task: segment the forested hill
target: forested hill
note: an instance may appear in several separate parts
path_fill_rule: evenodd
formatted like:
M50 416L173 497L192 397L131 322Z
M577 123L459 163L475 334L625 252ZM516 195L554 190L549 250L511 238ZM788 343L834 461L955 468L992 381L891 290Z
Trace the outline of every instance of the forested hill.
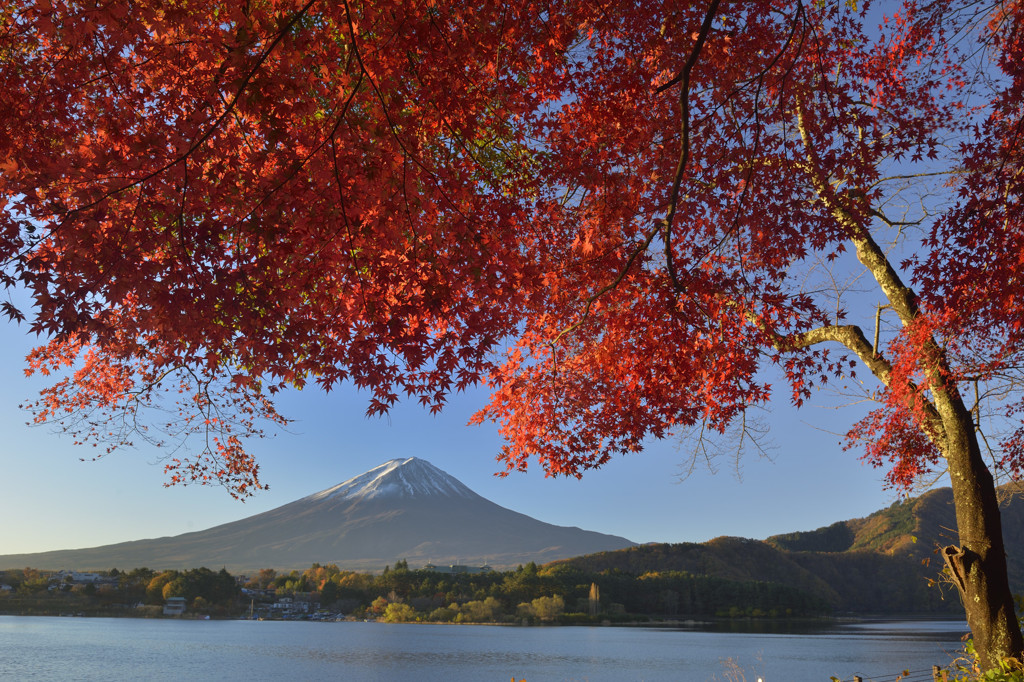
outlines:
M930 586L929 580L940 580L943 562L937 550L956 541L951 489L943 488L896 503L865 518L839 522L816 530L773 536L764 541L724 537L704 543L652 544L554 562L594 572L617 571L638 575L652 572L681 571L740 581L763 581L800 589L829 602L838 611L882 613L956 613L961 609L955 591L948 587ZM1004 503L1003 524L1007 547L1011 587L1016 592L1024 592L1024 545L1014 540L1024 536L1024 501Z
M935 550L948 545L958 544L951 488L942 488L894 504L865 518L839 522L817 530L769 537L766 541L779 549L800 554L813 553L841 553L847 555L863 552L915 559L919 564L928 559L935 572L942 568L942 560ZM1001 486L1003 534L1005 540L1011 589L1016 593L1024 592L1024 545L1019 541L1024 535L1024 484Z

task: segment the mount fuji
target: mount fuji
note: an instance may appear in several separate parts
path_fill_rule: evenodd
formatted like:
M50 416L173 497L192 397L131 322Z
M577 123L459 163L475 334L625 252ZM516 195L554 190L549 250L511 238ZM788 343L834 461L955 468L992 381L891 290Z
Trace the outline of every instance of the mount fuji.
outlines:
M77 570L142 567L160 569L223 566L234 572L249 572L260 568L305 569L315 562L356 570L378 570L403 558L415 564L487 564L499 569L533 561L538 563L635 545L625 538L545 523L490 502L450 475L421 458L394 459L335 486L264 513L204 530L171 537L134 541L93 548L0 556L0 567L73 568Z

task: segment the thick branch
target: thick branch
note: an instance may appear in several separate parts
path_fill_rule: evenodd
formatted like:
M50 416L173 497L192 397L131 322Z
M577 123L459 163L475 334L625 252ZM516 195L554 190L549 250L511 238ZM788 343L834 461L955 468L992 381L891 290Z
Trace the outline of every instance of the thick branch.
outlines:
M919 312L913 291L905 285L885 254L861 221L837 193L835 189L821 171L821 164L806 124L802 103L797 101L796 111L798 127L808 160L807 172L815 192L838 223L845 228L855 248L858 259L873 276L892 307L896 312L904 326L910 325Z
M672 252L672 229L674 217L677 211L681 186L690 155L690 117L689 96L691 72L696 65L704 45L711 30L714 19L717 13L720 0L713 0L710 4L692 50L679 76L658 89L659 92L680 80L681 137L679 158L671 189L665 217L662 222L664 233L666 264L673 285L679 289L680 285L676 272Z
M830 341L840 343L856 355L862 362L884 385L889 386L892 376L892 366L884 357L877 353L858 325L829 325L786 337L775 343L776 348L781 351L795 350Z
M846 231L855 248L858 259L874 278L891 306L896 312L904 327L909 327L919 317L919 310L913 290L906 286L861 219L849 203L850 199L859 198L856 194L838 195L826 176L809 131L802 102L798 99L796 106L797 124L807 158L806 172L814 190L834 218ZM919 362L927 377L927 387L931 393L931 400L925 400L924 411L929 424L926 431L946 457L952 473L965 463L949 459L957 447L950 440L968 424L974 425L950 374L945 352L934 338L930 337L924 342ZM871 213L871 206L864 209L865 216ZM973 437L960 434L960 438ZM920 395L919 390L911 395ZM859 199L866 202L861 194Z
M563 329L550 343L555 343L563 336L580 327L589 317L594 303L607 292L616 289L630 271L634 263L640 255L646 252L654 238L660 231L664 232L666 262L670 279L675 287L680 287L674 264L671 249L672 238L671 233L673 220L677 210L682 183L690 154L690 122L689 101L690 75L697 62L711 30L714 19L717 13L720 0L712 0L706 13L692 50L680 74L656 89L660 93L680 82L681 130L680 152L672 185L665 217L632 252L625 265L614 280L601 288L587 299L585 309L577 322Z
M829 325L779 339L774 344L779 351L791 351L827 342L838 342L855 354L877 379L887 387L891 387L893 369L891 363L875 350L858 325ZM923 411L928 423L927 433L941 448L945 438L945 431L941 415L930 401L924 400ZM907 385L910 395L915 396L919 395L918 387L908 380Z

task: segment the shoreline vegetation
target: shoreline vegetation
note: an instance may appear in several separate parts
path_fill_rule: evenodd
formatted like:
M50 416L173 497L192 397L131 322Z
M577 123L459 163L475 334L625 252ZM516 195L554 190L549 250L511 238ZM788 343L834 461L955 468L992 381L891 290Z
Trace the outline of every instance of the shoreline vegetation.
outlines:
M825 600L793 588L766 582L736 581L679 571L650 571L637 575L614 570L595 573L556 564L538 568L533 562L508 571L462 568L462 572L445 569L411 569L404 560L378 574L343 570L336 566L315 564L303 572L279 573L273 569L262 569L254 575L235 575L206 568L157 571L147 568L93 572L47 571L30 568L0 571L0 615L16 615L303 620L373 620L385 622L600 625L653 625L685 627L717 622L746 621L769 622L829 619L834 613Z

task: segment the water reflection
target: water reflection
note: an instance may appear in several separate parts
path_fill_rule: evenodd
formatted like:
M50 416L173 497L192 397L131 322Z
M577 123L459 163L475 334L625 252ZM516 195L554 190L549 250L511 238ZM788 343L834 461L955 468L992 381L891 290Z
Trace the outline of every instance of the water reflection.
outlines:
M663 627L516 627L285 622L27 618L0 616L0 674L20 679L63 680L139 679L162 680L199 679L237 680L338 679L355 682L403 679L444 682L511 679L612 681L635 680L726 680L727 666L739 666L748 681L761 677L767 682L822 682L832 676L849 680L853 674L873 673L876 677L906 669L917 670L948 664L956 655L965 624L955 621L830 621L745 621L679 624Z
M965 621L956 619L936 620L847 619L744 619L720 621L691 621L643 627L661 628L679 631L739 634L763 634L819 636L862 634L866 635L882 633L903 637L928 639L947 638L959 641L968 628Z

